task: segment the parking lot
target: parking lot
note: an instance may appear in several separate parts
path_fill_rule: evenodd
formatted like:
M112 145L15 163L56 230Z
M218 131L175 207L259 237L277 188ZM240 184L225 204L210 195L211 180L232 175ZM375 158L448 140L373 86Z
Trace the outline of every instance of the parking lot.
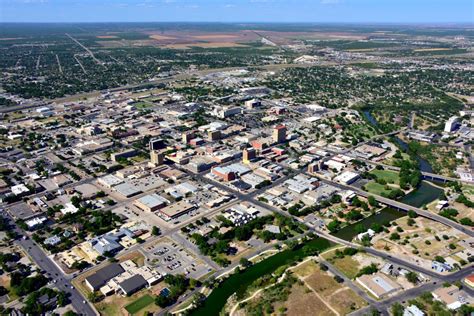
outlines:
M191 253L181 245L167 238L161 240L154 244L143 248L144 253L146 257L146 263L150 266L156 269L163 274L183 274L191 278L198 279L210 272L211 268L201 260L196 255Z

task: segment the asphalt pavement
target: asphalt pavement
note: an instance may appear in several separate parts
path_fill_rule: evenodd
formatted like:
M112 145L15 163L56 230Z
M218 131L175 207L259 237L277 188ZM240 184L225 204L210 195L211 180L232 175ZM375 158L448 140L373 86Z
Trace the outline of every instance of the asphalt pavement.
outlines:
M90 316L99 315L96 311L77 289L75 289L59 268L43 251L32 239L19 237L19 238L15 240L15 243L23 248L28 255L53 283L56 288L66 293L73 307L78 314ZM13 231L19 236L25 236L24 232L18 227L9 214L4 211L4 216L10 220L10 223L13 227Z

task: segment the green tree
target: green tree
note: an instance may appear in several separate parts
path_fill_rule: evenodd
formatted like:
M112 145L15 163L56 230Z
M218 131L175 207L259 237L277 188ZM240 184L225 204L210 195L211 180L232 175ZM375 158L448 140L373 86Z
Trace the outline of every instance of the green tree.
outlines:
M398 301L391 306L391 312L393 316L403 316L404 310L404 308Z

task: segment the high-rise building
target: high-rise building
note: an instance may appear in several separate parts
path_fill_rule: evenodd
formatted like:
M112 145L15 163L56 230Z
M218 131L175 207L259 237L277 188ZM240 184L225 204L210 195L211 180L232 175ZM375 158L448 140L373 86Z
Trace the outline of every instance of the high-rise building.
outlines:
M182 140L184 144L188 144L194 137L195 139L195 136L193 132L187 131L189 132L184 132L182 135Z
M244 163L248 163L256 158L256 150L252 148L247 148L243 150L243 161Z
M149 141L149 150L157 150L165 148L166 146L164 142L164 140L160 139L153 139Z
M209 140L214 141L221 139L221 131L219 130L213 130L215 131L210 131L208 132L208 136Z
M277 125L273 130L273 135L272 135L274 143L281 143L285 141L286 139L286 126L284 125Z
M164 153L161 151L155 150L151 150L150 153L150 159L152 164L156 166L162 165L164 162Z
M449 118L447 122L446 120L444 131L446 132L450 132L454 131L458 128L460 124L459 123L459 119L457 116L453 116Z

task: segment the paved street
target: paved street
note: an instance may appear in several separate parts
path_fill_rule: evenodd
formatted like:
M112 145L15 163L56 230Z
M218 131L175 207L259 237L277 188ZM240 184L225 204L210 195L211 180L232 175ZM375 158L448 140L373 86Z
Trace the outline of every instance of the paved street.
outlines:
M72 287L70 282L56 265L31 238L27 239L20 238L14 241L15 243L22 247L34 262L40 267L42 271L45 271L47 277L56 282L54 286L68 294L70 300L72 305L77 312L83 315L91 316L97 314L95 310L82 295L79 291ZM3 213L10 221L14 228L13 229L19 236L23 236L24 232L16 225L10 215Z

